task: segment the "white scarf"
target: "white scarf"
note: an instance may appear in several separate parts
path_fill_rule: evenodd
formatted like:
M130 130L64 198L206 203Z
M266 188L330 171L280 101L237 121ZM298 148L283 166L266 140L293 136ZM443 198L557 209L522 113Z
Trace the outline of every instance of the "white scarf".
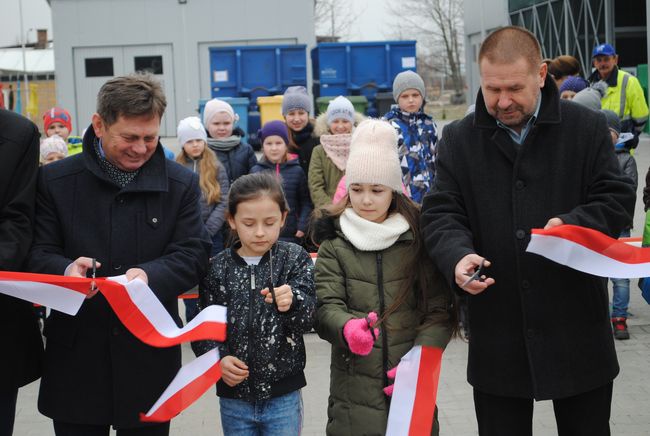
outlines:
M409 230L409 225L405 218L399 213L394 213L388 217L381 223L376 223L360 217L351 207L347 207L340 217L340 222L341 230L351 243L358 249L362 251L376 251L383 250L393 245L402 234Z

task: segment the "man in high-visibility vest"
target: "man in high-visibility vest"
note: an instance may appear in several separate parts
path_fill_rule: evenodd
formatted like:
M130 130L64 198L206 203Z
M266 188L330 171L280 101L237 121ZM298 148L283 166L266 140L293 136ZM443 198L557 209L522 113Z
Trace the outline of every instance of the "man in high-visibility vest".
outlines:
M618 56L611 44L601 44L594 48L592 54L593 63L595 70L588 80L592 84L601 80L605 81L609 86L601 101L602 109L607 109L616 113L622 121L622 132L629 132L634 134L634 138L625 143L628 148L635 148L638 143L638 137L648 119L649 112L643 90L637 78L617 68Z

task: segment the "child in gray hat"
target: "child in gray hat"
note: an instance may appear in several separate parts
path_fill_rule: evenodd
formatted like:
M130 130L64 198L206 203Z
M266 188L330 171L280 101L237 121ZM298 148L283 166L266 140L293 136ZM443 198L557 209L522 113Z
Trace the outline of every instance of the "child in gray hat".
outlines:
M437 129L433 118L423 112L426 96L426 90L422 78L415 72L408 70L398 74L395 78L393 84L393 95L397 105L393 106L389 112L382 117L396 129L398 136L398 152L401 164L404 184L412 200L421 205L425 194L431 189L435 175L435 158L437 138Z
M282 114L289 130L289 151L298 154L300 164L307 176L312 153L314 147L319 144L319 138L314 137L314 125L310 117L313 112L312 100L304 86L293 86L287 88L283 96L282 109Z

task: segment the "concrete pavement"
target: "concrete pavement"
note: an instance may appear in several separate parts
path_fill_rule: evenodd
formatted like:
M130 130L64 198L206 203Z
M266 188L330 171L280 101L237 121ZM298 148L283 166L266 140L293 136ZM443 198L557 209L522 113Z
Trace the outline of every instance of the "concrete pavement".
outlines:
M611 424L612 434L619 436L640 436L650 434L650 320L650 308L641 297L634 280L631 285L631 299L630 310L633 315L629 320L630 340L616 342L621 371L614 384ZM448 347L444 356L438 399L442 435L472 436L477 434L473 408L472 391L466 380L467 343L456 339ZM329 384L329 344L321 340L313 333L305 336L307 347L307 375L308 385L303 391L305 418L303 434L310 436L323 435L327 418L326 413ZM221 435L217 398L213 391L207 393L184 413L172 421L172 435ZM50 420L39 414L36 408L38 381L20 390L14 435L27 436L46 436L54 434ZM633 236L641 236L644 217L641 196L645 174L650 165L650 138L644 136L636 153L640 180ZM535 403L534 422L534 435L539 436L557 435L551 402ZM188 360L193 356L188 346L183 346L184 360Z

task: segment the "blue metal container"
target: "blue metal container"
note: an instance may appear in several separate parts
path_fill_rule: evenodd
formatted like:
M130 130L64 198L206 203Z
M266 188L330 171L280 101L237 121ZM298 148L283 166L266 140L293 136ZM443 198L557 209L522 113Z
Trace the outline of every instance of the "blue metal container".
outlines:
M378 92L387 92L392 90L392 82L397 74L406 70L416 71L416 41L381 41L379 42L333 43L319 43L311 52L313 75L313 93L315 98L323 96L354 95L362 95L366 97L369 103L367 114L371 116L379 116L375 103L375 97Z
M240 127L246 134L244 138L241 139L245 140L248 136L249 115L248 117L249 98L239 97L218 97L219 99L229 103L232 106L235 113L239 115L239 120L236 125ZM199 117L203 123L203 114L204 108L209 99L199 99Z
M306 67L306 45L271 45L267 46L248 46L214 47L210 48L211 84L211 97L247 97L250 102L249 110L253 111L257 110L256 103L257 97L283 94L288 87L299 85L306 86L307 82Z

